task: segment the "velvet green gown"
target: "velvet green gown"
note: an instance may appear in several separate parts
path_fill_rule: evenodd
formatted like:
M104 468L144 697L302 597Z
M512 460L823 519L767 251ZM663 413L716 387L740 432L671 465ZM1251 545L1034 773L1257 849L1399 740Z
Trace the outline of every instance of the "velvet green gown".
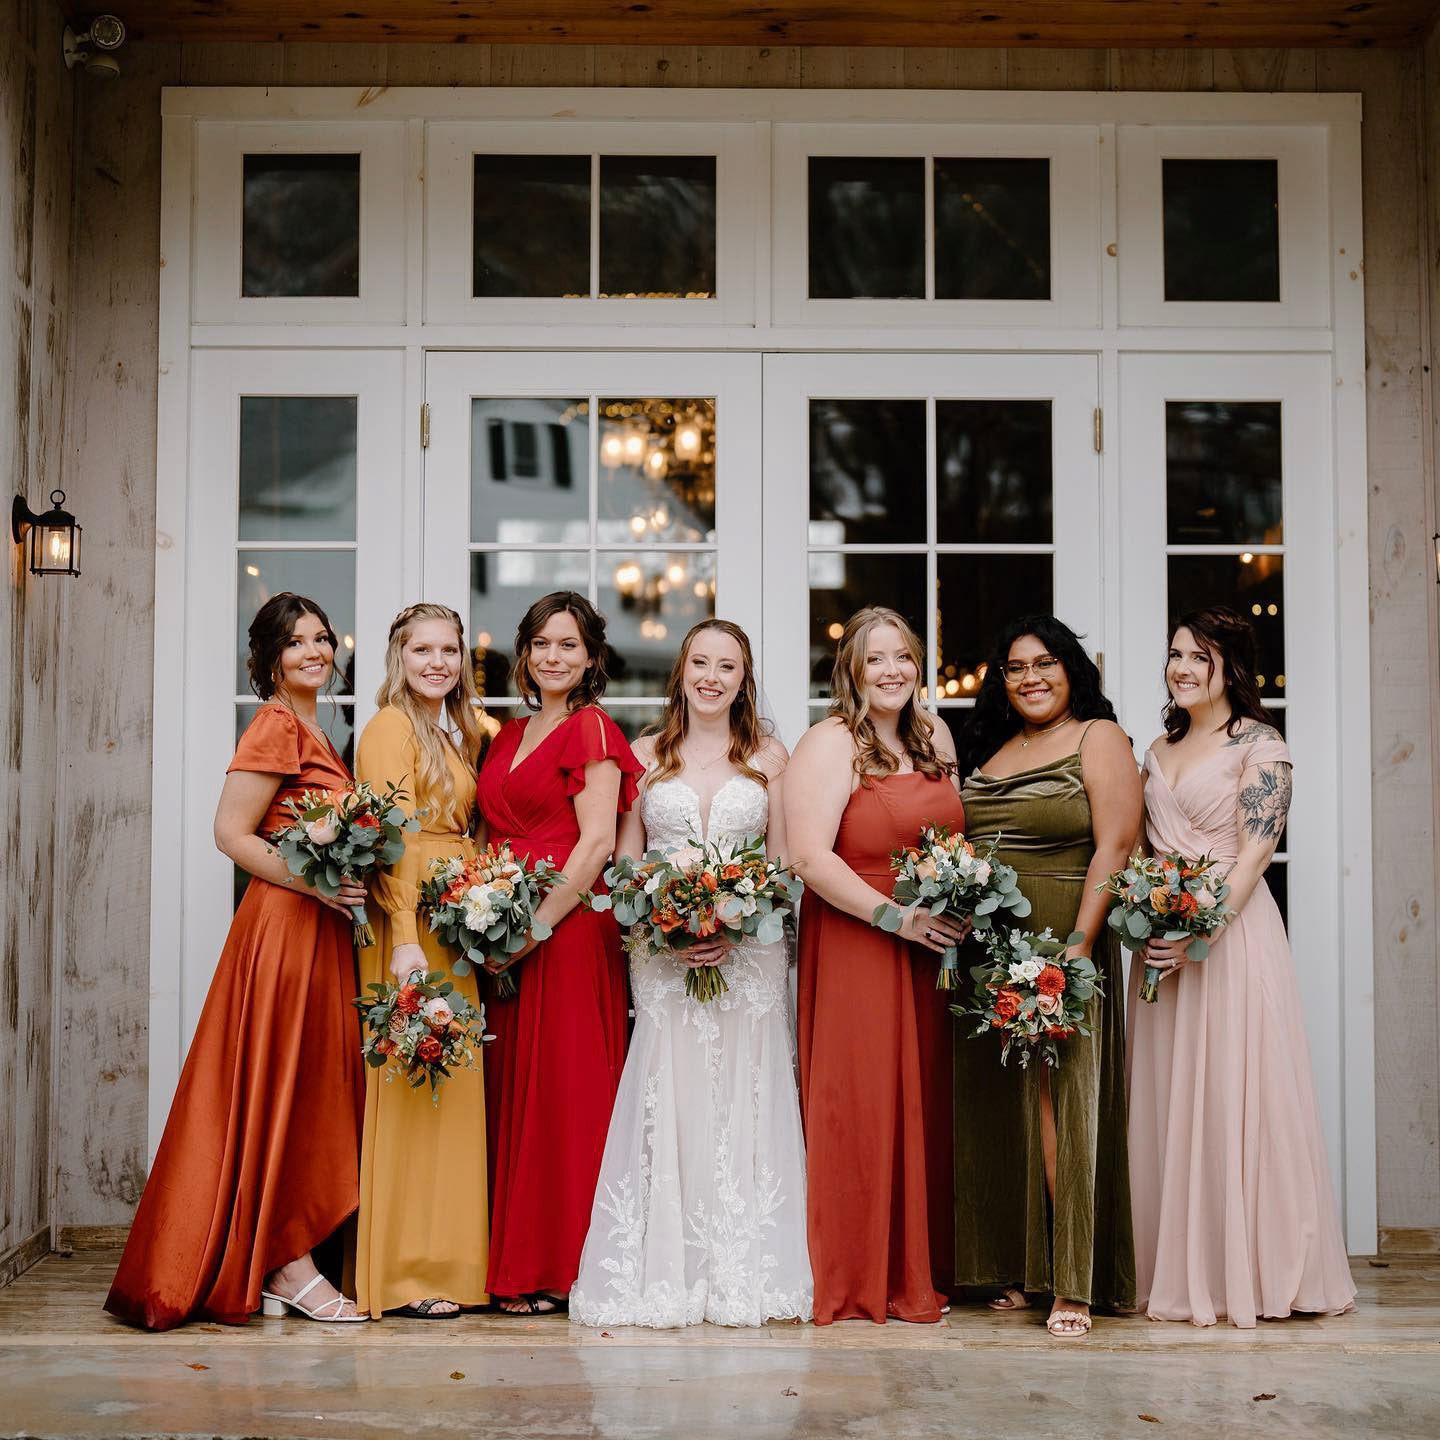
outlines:
M1029 1293L1050 1293L1104 1309L1133 1310L1136 1294L1128 1171L1124 1052L1124 997L1120 953L1113 932L1105 925L1091 956L1103 982L1103 995L1090 1003L1090 1035L1063 1042L1060 1067L1050 1072L1057 1136L1057 1185L1053 1216L1045 1188L1039 1102L1043 1064L1000 1066L998 1041L988 1036L970 1038L971 1023L958 1021L955 1054L956 1278L958 1285L1021 1286ZM1034 931L1049 926L1060 939L1073 931L1095 845L1079 753L1002 779L975 771L962 786L968 836L979 848L1000 834L999 859L1017 869L1022 890L1032 902L1032 914L1020 923ZM978 957L961 953L962 980Z

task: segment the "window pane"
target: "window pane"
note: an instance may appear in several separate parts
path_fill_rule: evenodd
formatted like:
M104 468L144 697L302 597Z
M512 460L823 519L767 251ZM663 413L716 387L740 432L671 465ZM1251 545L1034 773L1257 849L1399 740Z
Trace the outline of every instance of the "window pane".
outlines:
M249 693L250 685L246 664L249 626L260 606L277 593L291 591L312 600L324 610L341 644L335 654L334 694L353 693L355 653L356 574L354 550L331 550L240 550L237 559L237 694Z
M1169 607L1172 617L1190 610L1220 604L1229 606L1253 623L1258 637L1258 679L1261 696L1268 698L1285 698L1285 642L1283 606L1283 556L1271 555L1231 556L1170 556L1169 561Z
M608 638L612 650L610 692L617 695L663 695L667 678L684 636L692 625L714 616L715 553L638 551L627 554L604 553L599 556L597 604L608 620Z
M1288 930L1288 862L1272 862L1265 872L1263 879L1270 890Z
M1047 300L1051 296L1049 159L980 158L934 159L935 251L936 298Z
M883 603L899 611L922 638L927 633L925 589L926 571L924 556L812 552L809 557L810 606L810 696L828 698L836 644L849 617L864 605Z
M506 155L476 154L474 158L473 223L473 294L477 297L570 297L590 295L590 157L586 155Z
M925 541L926 434L925 405L922 400L863 399L853 400L812 399L810 403L810 531L812 543L919 543Z
M660 705L616 705L608 708L607 712L625 735L632 743L639 738L645 729L657 723L664 715L664 707Z
M941 555L937 557L937 687L940 698L959 699L976 696L989 649L1003 625L1019 615L1050 613L1053 609L1053 561L1048 555L998 555Z
M925 294L925 240L924 161L920 158L888 158L811 156L809 162L809 293L812 298L923 298Z
M936 404L937 452L937 538L943 543L1009 542L1042 543L1052 540L1053 447L1052 442L1052 403L1047 400L939 400Z
M600 295L634 298L707 298L716 293L716 164L714 156L603 156L600 160Z
M239 536L241 540L354 540L356 533L356 446L358 402L355 397L292 397L242 396L240 403L239 499Z
M1170 301L1244 301L1279 302L1278 163L1273 159L1164 159L1163 180L1165 300Z
M599 543L699 543L714 539L716 464L716 413L714 400L699 398L600 399L598 534Z
M475 650L477 684L482 697L515 695L508 675L514 657L513 644L519 621L532 602L553 590L570 589L587 596L590 592L590 559L587 551L535 552L519 551L477 552L471 555L470 633Z
M588 476L589 401L583 399L482 397L471 401L471 441L470 538L476 542L526 543L564 541L582 545L589 543Z
M1280 402L1227 402L1169 401L1166 406L1167 487L1167 534L1171 544L1279 544L1283 541L1281 410Z
M256 154L243 157L242 295L246 297L359 297L359 257L360 156L356 154Z

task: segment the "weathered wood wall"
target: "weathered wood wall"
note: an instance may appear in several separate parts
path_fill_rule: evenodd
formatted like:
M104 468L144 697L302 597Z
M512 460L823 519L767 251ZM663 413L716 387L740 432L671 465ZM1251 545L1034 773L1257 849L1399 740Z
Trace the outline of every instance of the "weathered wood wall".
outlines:
M6 581L0 589L0 626L6 638L0 681L0 893L4 898L0 991L0 1284L48 1248L52 1218L51 1174L53 1022L62 803L56 789L62 761L65 612L71 580L29 576L19 547L11 546L6 523ZM0 0L0 492L7 522L12 492L24 493L34 509L61 483L66 394L73 87L60 61L60 16L52 0Z
M1422 332L1422 56L1414 51L1119 50L1103 51L544 46L193 44L127 46L118 83L84 86L74 387L86 400L76 413L72 462L92 528L86 578L75 588L71 669L73 846L101 895L77 895L67 910L66 1061L61 1099L59 1215L65 1225L115 1224L127 1219L144 1165L148 747L152 661L148 614L153 544L159 123L158 92L161 85L580 85L1358 91L1365 97L1364 138L1375 796L1377 1069L1381 1224L1410 1232L1440 1228L1440 1001L1434 921L1436 858L1433 817L1435 666L1426 432L1426 336ZM1363 684L1365 677L1336 676L1337 684Z

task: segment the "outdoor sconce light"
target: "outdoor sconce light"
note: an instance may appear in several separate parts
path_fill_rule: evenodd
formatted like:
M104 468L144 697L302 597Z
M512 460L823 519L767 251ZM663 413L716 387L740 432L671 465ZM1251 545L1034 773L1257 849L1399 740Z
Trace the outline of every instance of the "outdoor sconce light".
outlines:
M12 506L12 536L16 544L23 543L28 532L30 539L29 570L35 574L80 574L81 527L77 524L75 516L62 508L66 492L58 489L51 493L51 509L43 514L34 513L23 496L16 496Z
M114 78L120 73L120 64L114 53L124 44L127 32L124 23L112 14L103 14L95 17L84 32L78 33L70 26L65 27L62 39L62 54L67 70L72 70L78 65L87 73L98 78Z

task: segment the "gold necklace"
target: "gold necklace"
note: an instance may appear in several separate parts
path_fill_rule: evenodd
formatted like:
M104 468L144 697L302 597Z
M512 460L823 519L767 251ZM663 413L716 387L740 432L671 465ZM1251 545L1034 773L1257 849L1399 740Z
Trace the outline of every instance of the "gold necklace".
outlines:
M1067 714L1058 721L1054 722L1050 725L1039 730L1031 732L1027 732L1021 742L1021 748L1027 748L1031 741L1060 728L1074 719L1073 715Z

